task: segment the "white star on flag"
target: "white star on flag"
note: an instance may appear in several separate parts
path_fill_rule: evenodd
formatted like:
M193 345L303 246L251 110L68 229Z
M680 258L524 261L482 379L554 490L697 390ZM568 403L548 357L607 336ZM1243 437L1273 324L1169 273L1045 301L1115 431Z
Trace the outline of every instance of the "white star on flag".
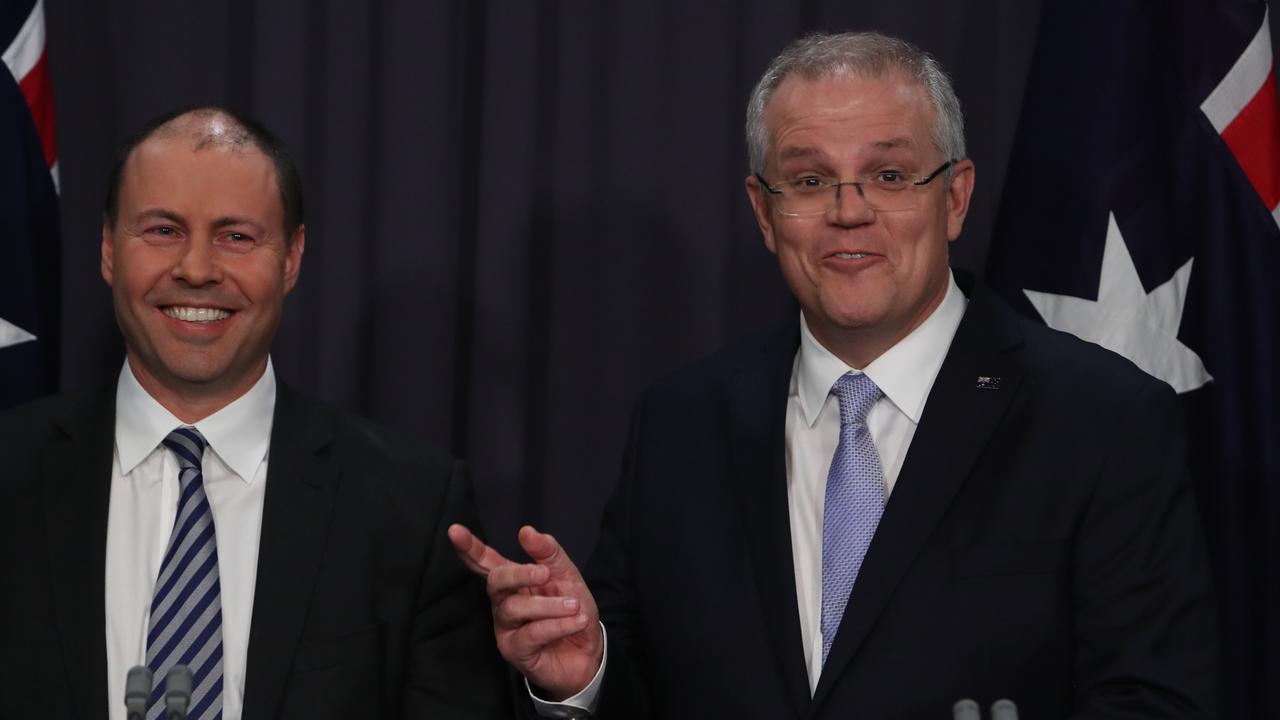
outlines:
M1114 213L1110 213L1096 301L1024 289L1025 294L1048 325L1100 345L1125 357L1149 374L1168 383L1180 394L1195 390L1212 380L1200 357L1177 338L1194 258L1188 260L1170 279L1149 293L1145 291L1115 218Z
M36 336L0 317L0 348L11 346L36 339Z

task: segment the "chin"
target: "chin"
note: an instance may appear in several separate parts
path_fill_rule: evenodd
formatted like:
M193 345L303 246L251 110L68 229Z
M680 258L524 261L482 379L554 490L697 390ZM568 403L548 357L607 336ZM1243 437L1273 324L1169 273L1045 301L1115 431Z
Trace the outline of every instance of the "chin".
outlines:
M162 357L160 364L164 371L165 375L185 385L205 385L216 381L226 376L229 370L227 363L203 356Z
M861 330L881 324L885 319L886 313L884 308L855 303L845 303L838 305L829 305L824 308L820 315L829 326L843 330Z

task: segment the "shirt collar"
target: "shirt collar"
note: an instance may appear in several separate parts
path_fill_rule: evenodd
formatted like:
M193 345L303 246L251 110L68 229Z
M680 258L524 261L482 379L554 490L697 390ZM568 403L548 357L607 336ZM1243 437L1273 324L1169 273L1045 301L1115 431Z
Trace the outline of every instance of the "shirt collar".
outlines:
M268 357L267 366L261 378L243 395L213 414L193 424L229 469L247 483L252 483L257 469L267 454L273 419L276 390L272 363ZM154 450L174 428L186 425L145 391L138 382L126 360L117 383L115 438L122 474L128 474Z
M964 313L967 301L954 279L949 273L948 287L943 300L922 324L863 369L892 403L914 423L918 423L927 397ZM796 366L796 391L806 423L811 427L815 424L835 381L846 372L855 371L818 342L807 326L802 313L800 346Z

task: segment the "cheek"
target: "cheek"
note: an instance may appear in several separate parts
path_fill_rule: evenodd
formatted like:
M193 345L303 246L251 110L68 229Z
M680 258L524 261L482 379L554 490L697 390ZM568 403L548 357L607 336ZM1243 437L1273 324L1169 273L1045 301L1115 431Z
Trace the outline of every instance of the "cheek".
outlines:
M934 253L935 238L928 232L929 226L923 218L905 219L902 221L886 225L889 238L888 247L889 254L896 268L899 273L913 274L924 270L923 266L928 265L930 256Z
M256 303L265 304L279 303L283 299L284 289L284 279L281 270L270 272L260 272L246 278L240 285L240 290Z
M796 262L807 262L809 253L818 242L810 233L803 232L804 228L788 228L789 232L779 233L776 228L772 234L777 253L781 256L789 257Z
M112 294L117 303L123 303L127 305L141 304L153 284L144 281L144 274L136 267L122 267L117 264L112 287Z
M147 293L164 282L175 261L172 253L160 248L152 247L140 241L134 241L116 250L113 266L113 292L119 297L126 297L132 299L140 299Z
M256 251L239 255L229 254L223 257L224 283L232 286L241 293L255 302L268 302L274 297L283 294L285 266L284 257L276 253Z

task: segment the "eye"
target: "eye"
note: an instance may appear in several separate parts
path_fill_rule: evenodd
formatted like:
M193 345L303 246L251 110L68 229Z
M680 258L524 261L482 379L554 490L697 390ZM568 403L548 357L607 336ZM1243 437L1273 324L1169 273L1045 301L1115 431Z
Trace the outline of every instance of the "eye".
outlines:
M906 179L903 172L896 170L881 170L875 174L873 178L876 183L887 185L892 185L904 183Z
M227 231L221 237L222 241L234 246L245 245L252 245L255 241L254 236L241 231Z
M227 230L217 236L217 243L226 251L237 253L244 253L249 251L255 247L256 241L254 236L244 232Z
M822 190L831 184L824 177L812 175L797 178L793 180L789 181L789 186L794 192L801 193L810 193Z
M146 228L145 235L150 236L155 241L166 241L178 239L180 234L177 228L166 225L160 225Z

